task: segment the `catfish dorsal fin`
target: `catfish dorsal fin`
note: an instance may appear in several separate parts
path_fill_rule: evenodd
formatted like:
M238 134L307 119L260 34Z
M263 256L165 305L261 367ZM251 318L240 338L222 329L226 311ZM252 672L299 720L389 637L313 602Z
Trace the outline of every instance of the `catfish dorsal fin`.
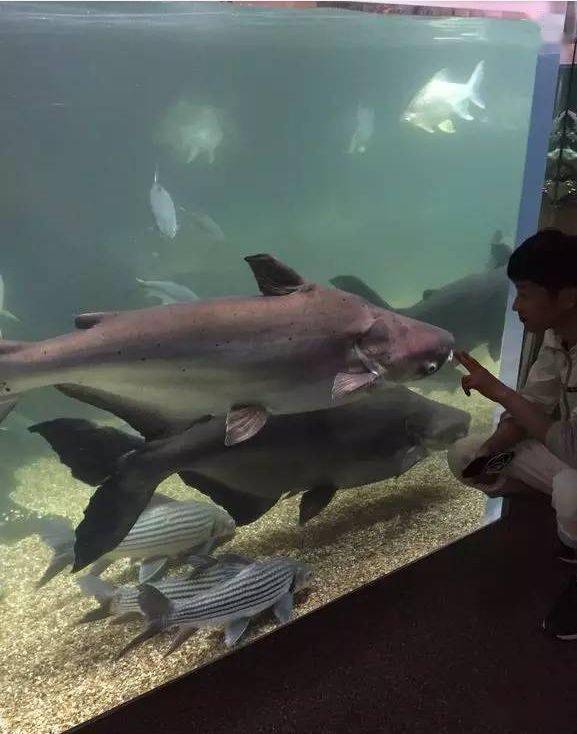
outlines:
M288 295L297 291L302 290L309 286L304 279L293 270L279 261L269 254L258 254L245 257L244 259L249 265L254 275L261 293L266 296L275 296Z
M96 312L92 313L88 313L80 314L75 317L75 326L79 329L88 329L100 323L104 320L111 318L118 314L115 312Z

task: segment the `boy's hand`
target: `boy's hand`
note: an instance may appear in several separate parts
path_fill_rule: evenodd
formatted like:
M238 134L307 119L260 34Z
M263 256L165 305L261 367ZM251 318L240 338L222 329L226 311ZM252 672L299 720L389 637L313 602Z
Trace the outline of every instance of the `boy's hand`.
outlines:
M460 352L454 352L454 356L459 364L466 368L470 374L464 375L461 380L463 391L469 397L473 388L492 401L500 403L507 393L508 388L487 370L467 352L462 351Z

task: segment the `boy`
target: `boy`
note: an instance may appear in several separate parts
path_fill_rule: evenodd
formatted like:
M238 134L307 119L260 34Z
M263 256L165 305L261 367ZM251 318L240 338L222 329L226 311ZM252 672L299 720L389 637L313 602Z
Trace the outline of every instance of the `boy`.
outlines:
M490 437L470 436L460 440L449 451L448 460L451 471L464 483L482 490L489 496L501 496L529 488L550 494L556 513L562 560L577 564L577 237L566 235L555 229L545 229L524 241L510 256L507 271L517 290L513 308L529 332L545 332L543 343L523 389L517 392L503 384L467 353L456 352L456 359L469 373L462 378L462 388L468 396L472 388L505 408L498 427ZM561 639L577 639L577 579L573 578L543 623L543 629ZM507 458L506 451L512 452L513 457L509 464L499 459Z

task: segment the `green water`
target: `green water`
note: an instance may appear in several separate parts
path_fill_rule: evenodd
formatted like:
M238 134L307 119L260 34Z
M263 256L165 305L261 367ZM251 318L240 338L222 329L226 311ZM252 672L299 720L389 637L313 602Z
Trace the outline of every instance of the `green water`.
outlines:
M6 288L6 305L20 320L1 324L5 338L39 339L70 331L75 313L140 308L153 303L137 285L136 278L177 281L202 297L258 293L244 256L271 252L309 280L325 284L337 274L360 276L394 307L418 302L424 289L436 288L484 269L495 229L511 243L517 224L539 33L530 22L456 18L434 19L388 16L324 8L298 10L242 8L223 3L117 3L70 4L0 3L1 140L0 269ZM30 609L29 629L53 644L44 658L66 664L68 679L49 667L21 665L32 649L30 639L17 649L7 637L0 647L13 675L21 674L21 699L0 702L1 715L24 732L61 730L223 653L218 638L210 638L207 650L165 664L143 659L139 668L149 672L119 688L114 678L122 672L107 659L121 643L97 626L64 638L64 619L75 615L81 604L67 576L41 597L31 587L49 558L36 538L15 535L8 523L0 526L0 580L4 580L7 630L22 624L22 602ZM390 569L430 550L482 521L482 500L465 506L440 457L425 471L404 475L395 504L404 534L380 537L392 519L384 497L373 528L367 516L357 528L356 494L327 512L311 530L301 531L293 524L297 506L283 504L270 521L237 532L238 550L250 553L292 552L316 564L321 591L306 610ZM9 506L9 493L31 511L67 514L77 522L88 497L39 438L28 436L25 423L65 415L97 415L94 411L48 391L27 396L18 412L25 418L0 434L3 486L0 507ZM486 64L481 90L486 109L472 108L473 121L454 119L455 134L429 133L400 121L410 98L444 67L451 81L464 83L480 60ZM187 164L171 121L189 122L180 113L205 106L215 110L223 134L211 164L205 154ZM174 239L162 237L156 228L148 199L156 166L162 184L174 201L180 229ZM364 154L348 153L359 104L374 110L374 130ZM489 426L490 408L480 400L467 403L461 395L436 386L434 397L472 412L474 428ZM201 235L193 222L196 211L208 214L224 233L224 239ZM333 569L345 569L352 586L339 587ZM95 674L86 695L75 679ZM174 484L174 495L185 500L191 493Z

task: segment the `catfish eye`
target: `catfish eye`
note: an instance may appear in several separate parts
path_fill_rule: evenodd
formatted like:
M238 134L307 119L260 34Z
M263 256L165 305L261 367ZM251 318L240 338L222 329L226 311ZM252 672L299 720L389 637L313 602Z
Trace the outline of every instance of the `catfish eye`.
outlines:
M433 361L431 362L425 363L424 367L423 368L423 372L426 376L434 374L438 369L438 363Z

